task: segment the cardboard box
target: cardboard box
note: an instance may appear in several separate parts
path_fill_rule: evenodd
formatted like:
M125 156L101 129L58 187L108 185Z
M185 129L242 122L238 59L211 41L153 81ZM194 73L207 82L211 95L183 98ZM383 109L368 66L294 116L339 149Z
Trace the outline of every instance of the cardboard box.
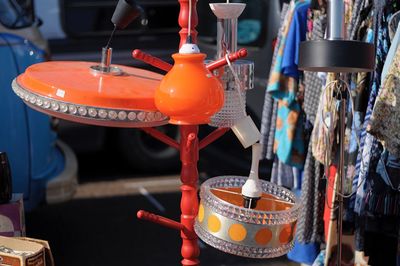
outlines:
M47 241L38 239L31 238L25 237L17 237L17 239L28 241L40 244L41 245L44 247L45 254L45 258L46 266L54 266L54 259L51 251L50 246Z
M0 236L16 237L17 236L25 236L25 219L24 215L23 194L13 194L12 200L8 203L4 204L0 204Z
M4 237L0 237L0 265L3 266L46 266L45 261L45 251L44 246L38 243L33 242L19 239L15 238Z

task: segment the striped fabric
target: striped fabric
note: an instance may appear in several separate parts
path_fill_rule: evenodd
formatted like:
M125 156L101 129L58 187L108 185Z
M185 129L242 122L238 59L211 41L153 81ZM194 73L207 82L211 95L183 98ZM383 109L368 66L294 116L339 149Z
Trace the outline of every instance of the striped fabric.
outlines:
M360 139L360 147L357 159L355 174L353 181L353 191L356 191L356 195L351 198L349 207L354 209L357 214L362 215L364 212L364 199L366 195L366 191L369 190L371 184L369 182L365 182L368 176L371 166L376 164L375 160L378 159L381 152L378 142L375 137L366 132L367 127L369 123L375 101L379 91L381 79L381 73L390 45L390 41L387 22L388 14L384 14L383 6L381 2L374 0L379 2L375 7L375 22L376 50L376 63L375 70L373 74L373 82L368 100L368 104Z

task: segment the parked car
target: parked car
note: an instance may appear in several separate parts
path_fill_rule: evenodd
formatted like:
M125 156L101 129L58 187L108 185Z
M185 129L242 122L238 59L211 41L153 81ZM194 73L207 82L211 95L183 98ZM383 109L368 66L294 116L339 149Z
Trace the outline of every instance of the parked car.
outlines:
M70 60L99 61L101 48L107 41L113 26L110 20L117 0L65 0L61 1L43 0L36 2L35 9L43 20L42 32L49 41L53 60ZM71 145L79 151L91 151L102 148L108 144L125 157L125 162L137 169L154 169L155 165L160 171L179 169L179 153L174 149L161 144L140 130L134 129L117 129L74 124L62 121L59 128L61 136L71 140ZM117 31L113 41L113 63L142 67L155 71L157 70L132 59L131 51L138 48L171 62L171 54L177 51L180 38L178 33L180 29L177 20L179 12L179 2L175 0L152 1L138 0L144 11L144 15L123 31ZM278 30L282 0L244 0L247 6L243 14L239 19L239 26L243 26L240 33L244 37L240 39L239 46L248 48L249 54L248 59L255 62L255 88L247 94L247 111L260 127L265 87L272 55L272 42ZM250 151L244 149L232 133L228 134L204 150L205 161L218 162L218 170L204 162L203 169L211 175L223 173L247 174L250 166ZM199 33L199 43L201 50L213 58L215 54L216 19L208 6L209 1L202 0L197 3L199 22L197 29ZM176 126L169 125L159 128L175 139L179 139L179 133ZM244 25L250 21L255 26L251 28L253 37L249 38ZM207 126L201 126L201 137L213 129ZM79 142L74 144L75 136L80 136ZM269 172L266 166L262 172Z
M39 21L34 17L32 1L24 1L2 0L0 4L0 86L0 98L3 102L0 106L0 151L7 152L11 166L13 189L13 193L24 193L25 208L29 211L45 200L49 203L55 203L70 199L75 191L77 180L77 161L73 152L67 145L57 139L57 136L51 127L51 118L27 107L14 93L11 88L12 80L29 66L36 63L44 61L47 57L47 43L41 36L37 28Z

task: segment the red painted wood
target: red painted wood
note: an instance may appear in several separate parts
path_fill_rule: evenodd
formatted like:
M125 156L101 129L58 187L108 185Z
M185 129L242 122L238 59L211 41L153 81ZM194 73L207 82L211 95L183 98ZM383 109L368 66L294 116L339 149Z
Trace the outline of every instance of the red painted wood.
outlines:
M142 220L146 220L163 226L178 230L185 230L184 226L180 223L170 219L142 210L139 210L137 213L137 217Z
M197 240L198 238L193 228L194 222L198 212L198 206L199 204L197 194L198 171L197 166L199 155L199 142L197 137L198 131L198 125L181 125L180 128L181 139L180 146L182 167L181 172L181 179L182 183L181 188L182 195L181 200L181 224L184 225L186 230L181 231L182 242L181 253L183 258L182 263L183 266L199 265L200 261L198 259L200 252Z
M215 70L216 69L225 65L227 65L227 61L225 57L224 57L217 60L206 65L207 69L211 71ZM236 61L236 60L247 56L247 51L245 48L241 48L241 49L228 55L229 60L232 62Z
M173 139L161 132L154 128L140 128L140 129L153 137L166 144L174 148L179 150L180 148L179 143L177 142Z
M132 53L133 58L137 59L150 65L165 71L168 72L172 67L172 65L156 57L144 52L139 49L135 49Z
M202 139L199 144L199 148L200 150L204 148L208 145L210 144L222 136L231 129L229 128L218 128Z
M180 230L182 241L181 254L183 258L181 262L183 266L195 266L200 264L199 258L200 250L198 244L198 239L193 226L198 212L199 202L197 194L198 188L198 172L197 165L199 158L199 154L198 125L179 125L180 131L181 139L179 144L167 136L155 129L151 128L142 128L145 132L171 146L180 149L180 157L182 165L181 172L181 209L181 214L180 223L174 221L164 217L156 215L143 211L138 212L138 218L148 220L162 225ZM193 43L197 43L197 32L195 28L198 22L197 10L196 9L197 0L178 0L180 4L180 12L178 20L179 24L182 28L179 33L181 37L180 46L186 41L188 31L189 1L192 1L192 15L191 34ZM204 147L223 135L228 129L218 129L202 140L202 147ZM232 58L233 62L235 56L239 56L243 55L243 51L239 52ZM219 61L217 65L222 64Z
M189 1L192 1L192 6L191 27L191 34L193 43L197 43L197 32L195 29L198 24L198 18L196 6L197 2L197 0L178 0L180 4L180 11L178 19L178 22L181 28L182 28L179 33L181 38L179 47L183 44L185 43L188 33L188 29L189 9Z

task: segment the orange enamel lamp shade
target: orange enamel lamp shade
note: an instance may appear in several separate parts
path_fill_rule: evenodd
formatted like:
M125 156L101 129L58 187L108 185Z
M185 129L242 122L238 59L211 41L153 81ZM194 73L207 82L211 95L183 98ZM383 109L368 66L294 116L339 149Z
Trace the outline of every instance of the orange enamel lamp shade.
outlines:
M13 83L13 89L28 105L39 111L68 120L89 124L122 127L137 127L156 126L168 123L167 118L158 111L154 103L154 94L163 76L152 72L132 67L118 66L112 66L120 71L116 75L96 72L90 68L97 63L87 62L72 62L54 61L36 64L27 68L25 72L16 78Z
M166 74L161 82L160 87L156 90L155 101L157 108L164 114L170 117L170 123L175 124L206 124L210 122L210 117L222 108L224 101L224 94L222 85L219 81L204 65L205 54L177 54L172 55L175 62L173 68Z

